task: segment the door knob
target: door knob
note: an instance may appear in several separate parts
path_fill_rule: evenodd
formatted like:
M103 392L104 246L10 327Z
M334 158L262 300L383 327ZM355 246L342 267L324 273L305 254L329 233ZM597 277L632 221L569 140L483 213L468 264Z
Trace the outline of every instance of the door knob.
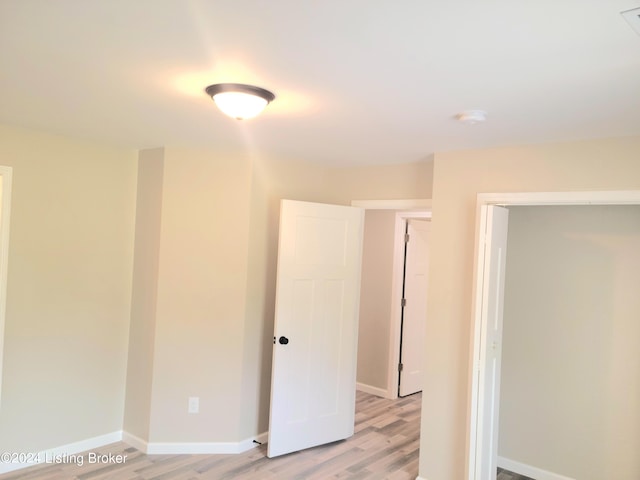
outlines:
M287 337L281 336L279 339L279 343L282 345L287 345L289 343L289 339Z

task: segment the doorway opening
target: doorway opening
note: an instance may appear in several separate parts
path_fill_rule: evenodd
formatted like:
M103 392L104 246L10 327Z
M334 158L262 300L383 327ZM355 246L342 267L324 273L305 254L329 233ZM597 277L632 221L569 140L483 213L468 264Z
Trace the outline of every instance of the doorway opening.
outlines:
M356 375L359 313L361 280L363 276L360 262L363 244L364 208L357 206L353 207L288 200L281 201L276 292L276 307L273 342L273 363L268 446L267 457L273 457L351 437L355 432L354 403L357 388ZM430 217L430 213L400 210L391 212L391 221L413 217ZM388 342L389 318L388 314L382 336L384 343ZM420 395L397 403L404 405L419 403ZM412 421L411 427L418 433L420 421ZM390 246L394 245L393 228L390 228ZM393 247L386 256L391 264ZM404 259L404 247L398 249L402 254L400 265ZM394 202L390 209L396 210L398 205ZM384 359L383 372L388 368ZM404 246L404 231L400 244ZM378 203L374 209L381 211ZM417 441L417 434L411 441Z
M491 335L489 326L500 324L504 298L497 279L504 278L504 263L502 269L495 266L501 263L494 260L499 257L499 248L493 248L506 238L506 228L502 234L496 231L493 219L493 213L507 209L499 207L522 206L618 205L640 205L640 191L619 191L617 192L564 192L508 194L478 194L478 209L476 235L475 273L474 286L474 329L471 372L471 391L468 433L469 454L468 475L469 480L495 480L498 438L497 433L497 420L499 413L499 374L497 383L488 381L497 368L498 374L500 367L500 354L494 355L501 350L501 326L497 335ZM486 360L493 356L497 358L493 366Z
M365 250L363 259L362 288L360 308L360 317L368 322L360 324L358 361L359 375L357 386L359 390L389 399L398 399L401 332L405 253L405 238L407 223L410 219L431 221L431 201L424 199L417 200L361 201L353 201L352 205L365 209ZM367 252L367 239L373 238L373 247ZM426 289L421 299L426 299ZM421 377L421 373L416 373L415 377ZM371 261L366 260L367 255L371 257ZM413 308L418 304L413 302Z

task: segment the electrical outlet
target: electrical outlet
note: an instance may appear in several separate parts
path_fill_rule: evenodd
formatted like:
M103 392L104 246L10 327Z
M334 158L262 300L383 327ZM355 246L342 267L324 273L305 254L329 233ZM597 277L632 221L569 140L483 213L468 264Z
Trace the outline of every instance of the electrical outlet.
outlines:
M199 397L189 397L188 402L188 413L192 414L196 414L199 413Z

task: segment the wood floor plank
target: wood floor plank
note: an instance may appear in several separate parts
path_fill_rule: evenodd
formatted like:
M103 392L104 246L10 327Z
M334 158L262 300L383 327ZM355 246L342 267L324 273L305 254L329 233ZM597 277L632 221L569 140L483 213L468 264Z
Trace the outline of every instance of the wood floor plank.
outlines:
M497 480L534 480L530 478L510 471L499 468L498 469Z
M2 475L0 480L234 480L322 480L333 479L356 480L414 480L418 473L421 393L397 400L390 400L357 391L356 400L355 435L348 439L270 459L266 455L266 446L262 445L245 453L234 455L149 455L139 452L121 441L92 451L101 454L127 455L126 462L121 464L91 464L86 461L86 451L84 465L64 464L41 465Z

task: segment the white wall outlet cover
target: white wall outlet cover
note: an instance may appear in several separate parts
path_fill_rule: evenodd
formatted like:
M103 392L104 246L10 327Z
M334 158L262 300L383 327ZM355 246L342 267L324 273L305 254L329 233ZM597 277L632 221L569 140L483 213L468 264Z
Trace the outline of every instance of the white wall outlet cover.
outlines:
M199 413L199 397L189 397L188 402L188 413L194 414L195 413Z

